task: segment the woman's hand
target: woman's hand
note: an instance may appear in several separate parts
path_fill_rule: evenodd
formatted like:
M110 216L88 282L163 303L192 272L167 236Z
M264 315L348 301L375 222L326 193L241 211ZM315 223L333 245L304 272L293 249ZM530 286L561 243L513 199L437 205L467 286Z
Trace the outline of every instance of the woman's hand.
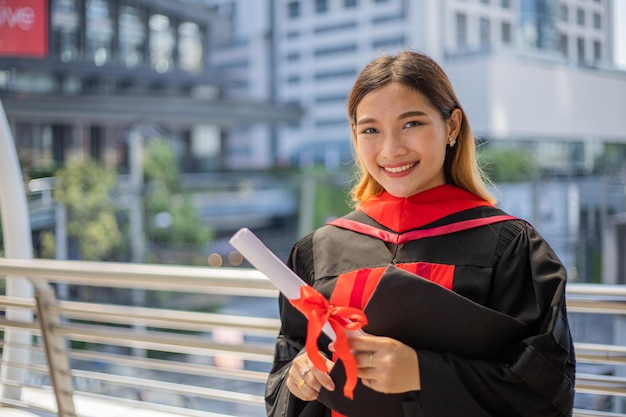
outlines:
M367 335L350 337L349 342L351 349L354 353L358 370L357 374L364 384L374 390L385 393L401 393L421 389L418 357L416 351L403 343L391 338Z
M297 397L306 401L311 401L317 399L322 386L328 390L333 391L335 387L334 383L328 374L316 368L310 360L307 354L301 354L293 360L286 383L289 390ZM329 371L335 363L321 354Z

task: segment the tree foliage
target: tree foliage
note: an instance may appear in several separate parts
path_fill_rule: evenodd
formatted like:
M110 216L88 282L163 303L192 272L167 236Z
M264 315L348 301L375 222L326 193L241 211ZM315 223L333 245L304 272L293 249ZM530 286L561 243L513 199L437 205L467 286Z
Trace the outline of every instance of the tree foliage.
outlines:
M105 260L113 258L124 247L125 241L117 219L117 210L109 196L117 185L117 175L114 169L106 167L92 160L70 162L56 172L55 199L66 206L67 214L67 232L71 248L75 248L78 258L86 260ZM181 191L180 176L175 155L166 140L154 139L148 143L143 161L145 182L144 211L146 237L149 242L165 246L187 246L207 243L212 237L211 230L200 221L190 196ZM40 239L42 257L54 257L55 247L53 232L43 232Z
M175 155L168 142L163 139L155 139L150 141L147 147L144 162L144 172L147 185L145 199L145 208L147 223L146 231L149 241L164 245L194 245L208 243L212 238L212 232L209 227L202 223L193 204L190 195L182 191L179 171Z
M598 156L594 162L594 172L600 174L618 174L626 172L626 145L622 144L605 144L603 152Z
M484 147L478 153L479 163L490 180L495 183L530 181L536 173L538 166L529 151L521 149L516 149L492 147Z
M301 174L303 175L314 178L314 196L313 221L312 228L320 227L331 219L340 217L350 212L352 208L350 203L349 192L350 185L347 179L349 175L347 172L340 172L328 173L323 167L317 167ZM302 191L307 193L307 190Z
M103 260L110 259L121 246L123 240L116 216L116 209L111 199L110 195L117 183L117 175L114 170L92 160L74 161L68 163L56 172L55 199L66 206L68 220L67 225L67 233L70 240L74 242L80 259L89 260Z

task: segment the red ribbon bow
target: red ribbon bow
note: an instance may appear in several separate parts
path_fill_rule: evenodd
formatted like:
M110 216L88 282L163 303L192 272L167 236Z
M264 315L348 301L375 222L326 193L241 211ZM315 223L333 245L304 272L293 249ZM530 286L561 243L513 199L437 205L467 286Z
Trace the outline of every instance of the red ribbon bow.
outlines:
M357 382L357 364L349 346L345 330L358 330L367 324L367 319L362 310L352 307L331 305L326 298L312 287L305 285L300 288L300 298L291 300L292 304L302 312L308 318L306 345L307 354L315 367L327 373L329 371L319 352L317 341L324 325L328 322L336 334L335 347L336 354L343 362L346 373L346 382L344 386L344 395L348 398L353 399L353 391Z

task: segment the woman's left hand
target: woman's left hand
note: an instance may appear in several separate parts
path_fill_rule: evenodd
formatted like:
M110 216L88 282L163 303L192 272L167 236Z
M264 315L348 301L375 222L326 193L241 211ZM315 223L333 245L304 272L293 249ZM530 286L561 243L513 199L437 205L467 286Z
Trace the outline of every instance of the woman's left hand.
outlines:
M421 389L418 357L415 350L399 341L391 338L368 335L363 336L354 336L349 338L350 347L354 354L357 364L358 371L357 375L365 385L374 390L385 393L401 393Z

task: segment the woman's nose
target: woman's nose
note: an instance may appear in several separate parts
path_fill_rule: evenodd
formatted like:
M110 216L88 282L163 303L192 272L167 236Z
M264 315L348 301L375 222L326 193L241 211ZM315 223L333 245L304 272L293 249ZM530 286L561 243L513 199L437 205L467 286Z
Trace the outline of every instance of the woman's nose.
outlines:
M382 155L390 158L403 155L407 153L407 148L401 137L401 135L393 133L389 133L384 135L381 151Z

